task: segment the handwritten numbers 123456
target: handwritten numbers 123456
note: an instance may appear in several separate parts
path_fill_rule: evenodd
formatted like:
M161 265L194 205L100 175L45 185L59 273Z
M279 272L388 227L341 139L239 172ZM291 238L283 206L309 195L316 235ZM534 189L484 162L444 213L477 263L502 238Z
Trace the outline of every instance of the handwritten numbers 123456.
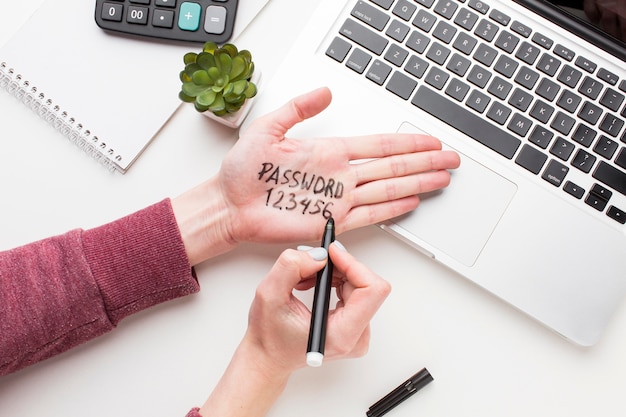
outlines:
M304 216L305 214L314 215L320 214L327 219L333 216L330 210L334 203L332 202L326 202L320 199L301 198L301 199L297 201L295 193L286 193L283 191L272 188L267 190L267 195L266 206L275 208L280 210L293 211L300 211Z

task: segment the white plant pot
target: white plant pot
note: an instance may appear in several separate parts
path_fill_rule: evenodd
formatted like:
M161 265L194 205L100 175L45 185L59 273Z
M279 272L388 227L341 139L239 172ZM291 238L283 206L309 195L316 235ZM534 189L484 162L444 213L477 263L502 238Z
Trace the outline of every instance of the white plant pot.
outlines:
M234 129L239 128L249 113L255 101L256 96L251 99L247 100L238 112L229 114L222 116L218 116L209 111L202 112L202 114L209 118ZM261 80L261 72L256 68L250 80L257 86L257 95Z

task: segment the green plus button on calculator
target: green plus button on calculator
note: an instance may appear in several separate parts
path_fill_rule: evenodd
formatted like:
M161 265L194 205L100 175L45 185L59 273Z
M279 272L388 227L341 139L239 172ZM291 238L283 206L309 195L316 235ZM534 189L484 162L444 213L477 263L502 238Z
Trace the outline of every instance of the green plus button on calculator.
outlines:
M228 41L232 35L234 26L238 0L100 0L96 0L95 20L102 29L129 34L171 40L191 42L201 42L212 41L218 44Z

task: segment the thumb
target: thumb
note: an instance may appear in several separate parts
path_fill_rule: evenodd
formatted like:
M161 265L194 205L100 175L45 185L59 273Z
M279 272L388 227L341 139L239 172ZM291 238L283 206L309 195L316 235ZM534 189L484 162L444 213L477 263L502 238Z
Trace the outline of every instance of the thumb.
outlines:
M292 292L301 280L308 278L313 275L323 267L327 259L328 253L322 248L315 248L306 252L289 249L282 252L270 271L259 285L257 291L258 293L262 294L265 300L278 303L283 303L287 301L291 298Z
M254 121L248 129L252 131L253 127L257 133L261 131L269 133L274 137L282 139L290 128L301 122L318 114L328 107L332 99L332 95L330 91L327 87L322 87L304 94L293 99L276 110Z

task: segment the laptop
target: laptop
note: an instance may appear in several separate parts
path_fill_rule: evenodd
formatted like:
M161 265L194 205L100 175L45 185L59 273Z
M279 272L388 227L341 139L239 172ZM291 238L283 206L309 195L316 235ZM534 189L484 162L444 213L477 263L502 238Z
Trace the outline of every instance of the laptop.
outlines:
M585 346L596 344L626 293L626 69L626 50L613 29L610 36L581 10L567 9L543 0L500 1L496 0L324 0L311 17L272 80L263 87L250 118L269 112L296 95L326 84L333 93L333 103L324 113L293 128L290 137L349 136L382 132L423 132L434 136L461 155L461 167L453 172L450 186L442 191L421 196L420 206L414 211L379 226L434 260L442 263L574 343Z

